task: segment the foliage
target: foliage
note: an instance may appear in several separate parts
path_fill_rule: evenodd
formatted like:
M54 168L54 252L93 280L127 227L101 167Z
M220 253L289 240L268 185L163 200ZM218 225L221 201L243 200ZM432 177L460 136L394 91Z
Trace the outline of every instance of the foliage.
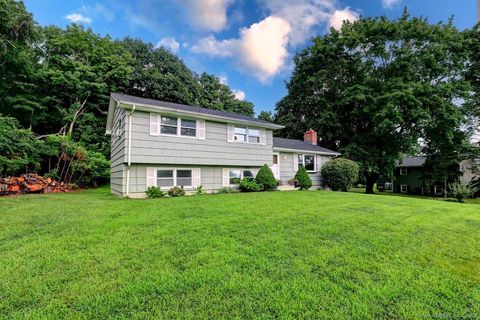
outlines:
M202 185L198 186L195 189L195 194L196 196L200 196L205 194L205 190L204 190Z
M294 178L296 184L295 186L300 188L300 190L308 190L312 185L312 181L306 170L304 166L299 166L299 168Z
M259 115L258 114L258 119L274 123L274 117L271 111L261 111Z
M325 180L325 182L332 190L337 191L337 190L346 191L358 180L359 167L357 163L351 160L342 158L338 158L329 161L324 164L321 170L322 176Z
M455 198L460 202L464 202L466 198L470 197L474 194L474 190L468 185L458 182L454 182L456 183L451 183L449 186L449 191L451 196Z
M183 186L177 187L179 186L175 186L171 188L167 192L170 197L180 197L185 195L185 191Z
M478 176L470 181L469 186L474 192L474 196L480 196L480 176Z
M451 22L431 25L425 18L412 18L405 12L401 18L393 21L386 18L363 18L353 23L346 22L339 31L332 29L330 33L313 39L313 44L295 57L295 69L287 86L288 94L276 106L276 120L286 127L282 132L284 136L300 138L305 130L312 128L318 132L324 146L341 151L344 156L361 163L362 176L366 179L367 192L372 193L374 184L380 175L386 178L392 174L396 160L416 146L418 138L425 138L429 142L433 139L443 139L443 143L458 151L455 146L462 138L458 131L462 123L467 121L467 112L463 105L457 106L457 102L468 97L470 90L464 75L467 63L467 51L465 35L457 30ZM437 136L430 134L435 128L444 131ZM450 140L452 132L457 136ZM447 149L442 147L441 153Z
M28 130L19 128L17 119L9 117L4 117L0 115L0 176L13 175L18 175L30 171L36 171L40 166L40 161L42 149L41 142L36 139L30 129Z
M201 75L197 76L197 80L201 88L201 92L198 104L204 108L220 110L253 116L254 112L254 105L250 102L236 99L234 94L230 88L226 84L222 83L218 77L203 72Z
M273 173L270 168L267 164L264 164L259 170L255 178L256 183L261 189L262 190L266 191L273 190L277 187L277 181Z
M0 313L4 319L32 318L67 319L149 318L202 319L239 317L249 319L417 319L424 314L430 317L447 312L454 317L478 312L478 269L480 224L479 205L462 205L458 203L383 195L368 197L361 194L316 192L280 192L206 196L172 201L122 201L111 195L107 187L66 194L34 195L22 198L0 197L0 237L3 247L0 257L1 287L15 289L2 291ZM322 300L322 308L313 308L307 301L318 301L320 296ZM104 272L108 268L114 268L116 272ZM155 298L160 292L163 299Z
M165 192L163 192L159 187L153 186L149 186L145 192L147 196L147 198L152 199L157 198L161 198L165 197Z
M257 185L257 181L245 178L243 179L242 179L239 186L240 186L240 190L244 192L256 192L262 190L263 186L258 184Z
M218 190L219 195L220 194L225 194L238 193L239 191L238 189L230 187L223 187Z

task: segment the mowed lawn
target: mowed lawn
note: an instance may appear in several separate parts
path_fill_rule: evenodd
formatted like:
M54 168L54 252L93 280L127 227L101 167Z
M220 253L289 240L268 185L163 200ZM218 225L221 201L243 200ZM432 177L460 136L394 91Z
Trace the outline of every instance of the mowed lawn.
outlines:
M124 200L110 195L107 187L78 193L0 198L0 317L7 319L96 319L119 318L139 319L258 318L357 319L480 318L480 206L413 198L315 191L217 195L153 200Z

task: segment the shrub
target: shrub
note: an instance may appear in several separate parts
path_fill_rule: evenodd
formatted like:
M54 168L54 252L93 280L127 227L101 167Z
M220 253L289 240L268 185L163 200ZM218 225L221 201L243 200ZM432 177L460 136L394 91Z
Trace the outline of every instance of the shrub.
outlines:
M201 185L195 188L195 195L200 196L200 195L204 195L205 193L205 192L202 185Z
M256 181L244 178L244 179L241 180L240 185L240 190L246 192L256 192L262 190L262 186L258 184L257 183Z
M312 182L311 179L306 170L303 166L300 166L294 178L296 182L295 186L300 188L300 190L307 190L312 186Z
M325 180L325 182L332 190L337 191L337 190L346 191L358 180L359 167L357 163L353 161L348 159L338 158L339 159L334 159L327 162L322 166L322 176Z
M161 198L165 197L165 193L164 192L160 190L160 188L155 186L151 186L150 188L149 186L145 192L147 196L147 198L152 199L157 198Z
M222 187L222 188L218 190L219 195L220 194L224 194L237 193L238 191L237 189L230 187Z
M469 186L465 184L459 183L461 182L457 182L449 185L449 188L451 196L455 198L460 202L464 202L465 199L472 196L474 194L474 190Z
M169 188L168 192L167 192L170 197L178 197L183 196L185 195L185 191L183 187L184 186L178 187L179 186L175 186L170 189Z
M277 181L273 173L270 168L267 164L264 164L260 169L257 174L255 178L255 182L260 186L262 187L261 189L266 191L269 190L274 190L277 186Z

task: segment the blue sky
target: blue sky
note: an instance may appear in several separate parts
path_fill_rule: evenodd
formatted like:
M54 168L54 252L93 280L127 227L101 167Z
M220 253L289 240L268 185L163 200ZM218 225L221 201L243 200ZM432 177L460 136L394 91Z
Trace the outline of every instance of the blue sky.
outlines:
M455 25L460 29L470 28L476 23L476 0L278 0L89 0L25 0L27 8L41 25L55 24L63 27L74 21L92 28L97 33L121 39L127 36L139 38L157 45L163 45L182 58L191 69L199 73L205 71L218 76L236 91L238 97L254 102L257 113L263 110L274 111L275 103L286 94L285 83L289 78L293 67L292 60L294 54L309 44L309 37L327 33L330 26L337 27L346 19L353 20L361 16L385 15L390 18L399 18L405 5L412 15L427 16L431 22L446 21L453 14Z

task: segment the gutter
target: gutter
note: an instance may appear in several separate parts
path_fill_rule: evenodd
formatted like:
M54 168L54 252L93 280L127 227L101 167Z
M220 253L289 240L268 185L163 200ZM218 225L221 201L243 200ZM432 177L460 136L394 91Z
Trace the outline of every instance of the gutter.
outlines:
M310 150L296 149L281 148L273 147L273 150L276 151L284 152L301 153L308 153L321 155L340 156L341 154L342 153L334 152L315 151Z
M128 144L127 163L126 184L126 195L127 199L129 197L130 181L130 177L131 157L131 148L132 128L132 116L135 111L136 107L137 106L133 105L131 111L128 116Z

